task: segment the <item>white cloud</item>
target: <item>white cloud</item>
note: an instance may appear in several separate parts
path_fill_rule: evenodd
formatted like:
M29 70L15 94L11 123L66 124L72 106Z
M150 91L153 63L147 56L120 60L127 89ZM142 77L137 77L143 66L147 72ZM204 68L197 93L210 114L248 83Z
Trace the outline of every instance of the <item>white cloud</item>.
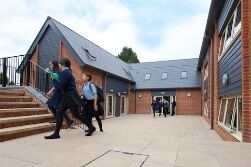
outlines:
M162 35L160 45L151 49L147 48L139 42L138 37L140 31L133 22L133 16L130 10L118 0L112 0L106 1L94 0L90 1L84 0L61 0L60 2L53 0L32 0L12 0L10 1L0 1L1 10L0 11L0 57L17 55L26 53L42 25L48 15L51 16L88 39L102 47L116 56L120 52L123 46L128 46L133 48L137 53L141 61L152 61L194 57L198 57L200 47L206 21L207 11L205 13L184 18L181 22L174 22L170 27L170 24L164 28L160 29ZM200 9L208 8L209 0L184 0L184 3L196 3Z

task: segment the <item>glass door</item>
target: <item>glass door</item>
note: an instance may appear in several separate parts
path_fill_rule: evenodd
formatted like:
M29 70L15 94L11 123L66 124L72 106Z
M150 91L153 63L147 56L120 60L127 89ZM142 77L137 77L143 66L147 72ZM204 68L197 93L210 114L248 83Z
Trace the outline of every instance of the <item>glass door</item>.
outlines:
M106 106L107 106L106 109L106 117L110 117L114 116L114 96L112 95L107 95Z
M127 109L127 104L126 99L127 101L126 96L121 96L120 110L121 113L119 114L123 115L127 112L126 107Z

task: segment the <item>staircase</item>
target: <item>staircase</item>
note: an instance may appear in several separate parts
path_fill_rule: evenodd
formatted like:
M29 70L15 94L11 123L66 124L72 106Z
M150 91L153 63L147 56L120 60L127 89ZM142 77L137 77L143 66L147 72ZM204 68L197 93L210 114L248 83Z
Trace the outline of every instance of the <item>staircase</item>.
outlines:
M43 107L40 103L37 102L29 95L23 90L0 90L0 142L9 140L19 138L26 136L52 131L55 125L48 123L54 116L49 112L47 108Z

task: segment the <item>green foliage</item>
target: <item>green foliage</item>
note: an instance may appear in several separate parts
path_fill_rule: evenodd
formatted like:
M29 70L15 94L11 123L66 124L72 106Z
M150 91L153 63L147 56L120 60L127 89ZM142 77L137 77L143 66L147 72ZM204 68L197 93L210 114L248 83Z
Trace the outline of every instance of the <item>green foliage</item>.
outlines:
M132 48L124 47L121 52L118 56L118 58L119 58L125 62L130 64L133 63L139 63L140 61L138 59L136 52L133 51Z

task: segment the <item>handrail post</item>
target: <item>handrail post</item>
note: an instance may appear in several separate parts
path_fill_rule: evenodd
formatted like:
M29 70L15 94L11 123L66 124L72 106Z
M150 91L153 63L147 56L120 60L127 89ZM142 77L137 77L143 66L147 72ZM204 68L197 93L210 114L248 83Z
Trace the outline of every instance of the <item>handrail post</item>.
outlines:
M8 81L6 80L8 80L7 77L7 58L3 58L3 87L6 87Z

